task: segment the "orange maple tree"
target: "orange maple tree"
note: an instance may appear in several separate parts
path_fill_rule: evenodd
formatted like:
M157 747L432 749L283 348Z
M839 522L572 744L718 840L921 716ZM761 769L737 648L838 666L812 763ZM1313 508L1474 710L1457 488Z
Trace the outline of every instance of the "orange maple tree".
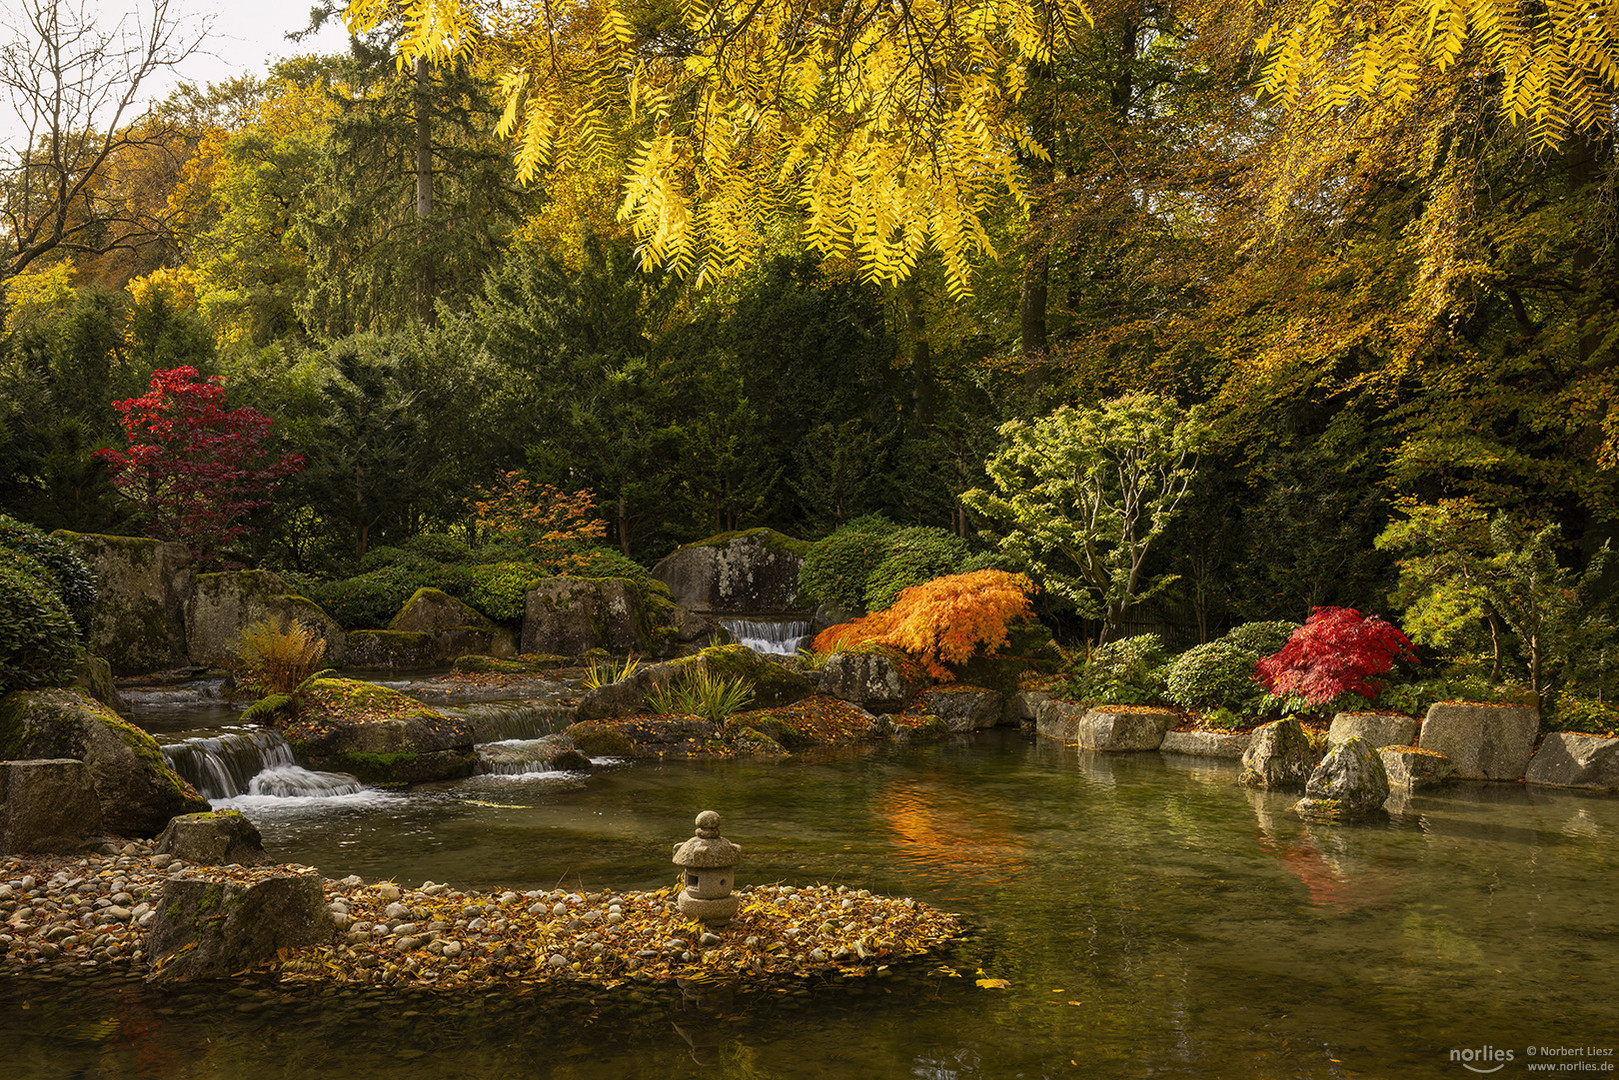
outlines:
M533 484L518 471L508 471L501 474L491 487L477 487L475 497L468 500L478 525L489 536L496 539L526 543L537 551L536 559L562 567L582 566L589 560L582 547L601 540L606 534L606 523L593 516L594 493L589 489L567 492L548 484Z
M826 629L812 643L817 652L834 652L865 644L886 645L915 656L931 675L945 682L955 678L947 665L964 663L981 652L988 653L1006 643L1011 624L1035 618L1028 597L1036 588L1026 576L998 570L984 570L945 576L903 590L890 608Z

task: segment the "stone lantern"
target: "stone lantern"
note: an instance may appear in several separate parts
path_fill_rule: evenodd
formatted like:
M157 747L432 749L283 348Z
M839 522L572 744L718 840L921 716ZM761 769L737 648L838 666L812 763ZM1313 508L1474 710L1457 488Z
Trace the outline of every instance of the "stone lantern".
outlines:
M739 898L732 895L735 868L740 856L740 847L719 835L721 817L715 812L706 810L697 815L695 836L674 847L673 863L682 868L683 887L677 899L677 907L682 914L717 924L727 923L739 908Z

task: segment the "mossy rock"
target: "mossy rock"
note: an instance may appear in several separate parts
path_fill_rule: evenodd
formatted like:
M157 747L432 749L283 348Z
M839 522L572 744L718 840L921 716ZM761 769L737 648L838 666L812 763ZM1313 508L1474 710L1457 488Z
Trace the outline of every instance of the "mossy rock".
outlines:
M200 665L224 665L230 663L244 628L270 618L284 624L295 621L315 631L326 643L325 662L334 665L346 662L346 636L340 626L316 604L303 597L291 594L284 579L268 571L240 570L196 575L185 609L187 642L192 663Z
M814 740L795 725L776 715L751 713L744 717L736 718L726 726L727 733L733 740L750 730L766 736L786 750L790 751L802 749L812 744Z
M91 652L107 659L115 675L143 674L185 665L188 661L185 608L192 588L191 556L183 545L139 537L77 533L61 530L52 535L67 542L92 570L97 588L96 614L88 644Z
M660 757L688 758L712 756L726 748L718 726L695 717L683 717L638 715L607 721L581 721L570 726L563 732L581 752L591 756L633 757L637 758Z
M438 588L424 587L418 589L402 607L389 624L388 630L432 633L442 630L461 627L476 627L484 629L498 629L497 625L475 609Z
M609 722L599 721L582 721L568 727L564 734L572 740L576 749L589 757L635 757L635 748L624 730Z
M521 641L522 654L557 654L578 656L594 649L650 652L652 629L669 621L675 608L663 597L661 607L654 601L653 592L626 578L584 578L554 577L531 582L526 591Z
M488 655L468 655L457 657L452 663L452 669L459 674L499 674L522 675L539 674L574 663L574 658L559 655L530 654L512 658L505 658Z
M753 690L752 708L771 708L799 701L815 693L814 685L805 675L739 644L708 647L691 656L669 662L678 677L682 672L705 669L712 675L726 679L740 679L749 685Z
M300 703L296 716L279 724L300 763L317 770L348 772L371 784L404 785L469 776L475 763L472 728L463 720L443 714L393 689L358 680L317 676L298 687Z
M347 633L346 665L353 668L394 670L424 668L433 666L435 653L432 635L422 632L391 630L356 630Z
M0 699L0 757L13 760L72 758L85 762L101 806L104 827L120 836L157 836L173 816L208 811L210 804L170 768L154 738L76 688L16 692Z
M87 656L82 670L75 686L84 691L92 698L121 714L128 711L128 704L114 684L110 664L103 657Z
M721 534L681 548L657 563L651 575L668 586L675 604L696 613L724 612L750 614L798 612L805 606L799 597L798 578L804 559L812 545L763 528Z

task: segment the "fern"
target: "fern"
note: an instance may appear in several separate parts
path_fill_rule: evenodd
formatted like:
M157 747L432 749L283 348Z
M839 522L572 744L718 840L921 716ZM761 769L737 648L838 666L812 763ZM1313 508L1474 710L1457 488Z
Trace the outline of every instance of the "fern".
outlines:
M315 631L294 619L283 626L280 620L271 618L250 625L243 630L235 650L232 666L240 682L263 696L290 694L314 672L325 655L327 644Z

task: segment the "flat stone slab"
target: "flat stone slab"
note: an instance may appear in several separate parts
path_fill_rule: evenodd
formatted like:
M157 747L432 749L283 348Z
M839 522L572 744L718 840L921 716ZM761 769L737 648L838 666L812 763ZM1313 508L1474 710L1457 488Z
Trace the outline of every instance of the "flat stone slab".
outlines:
M1252 740L1252 733L1205 731L1180 731L1170 730L1165 733L1159 748L1160 753L1234 760L1240 759Z
M1525 776L1526 782L1542 785L1603 790L1619 790L1619 738L1610 738L1571 732L1555 732L1547 735L1529 764Z
M1392 789L1415 790L1442 785L1453 777L1455 770L1453 765L1444 754L1412 747L1392 747L1379 750Z
M1454 765L1456 778L1513 781L1524 776L1532 754L1540 722L1539 711L1533 707L1521 706L1439 702L1430 707L1422 727L1419 747L1446 755Z
M1075 740L1081 747L1109 752L1139 752L1159 749L1170 724L1178 720L1178 715L1167 712L1121 712L1104 709L1091 709L1080 718L1075 729Z
M1375 748L1410 745L1416 736L1417 726L1415 719L1403 715L1364 712L1360 713L1338 713L1329 726L1328 739L1329 746L1335 746L1352 737L1362 737Z

